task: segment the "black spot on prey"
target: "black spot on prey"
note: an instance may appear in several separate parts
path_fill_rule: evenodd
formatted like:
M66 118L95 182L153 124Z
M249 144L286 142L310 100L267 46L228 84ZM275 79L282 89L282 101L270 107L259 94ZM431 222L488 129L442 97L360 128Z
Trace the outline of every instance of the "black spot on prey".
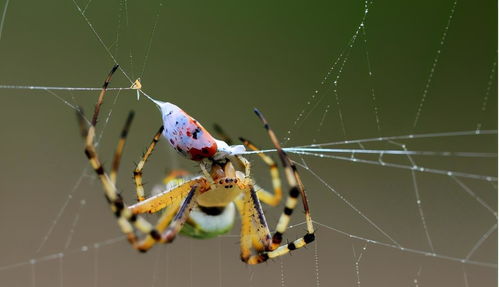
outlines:
M196 128L193 133L193 139L197 139L198 137L198 133L199 133L202 131L198 128Z

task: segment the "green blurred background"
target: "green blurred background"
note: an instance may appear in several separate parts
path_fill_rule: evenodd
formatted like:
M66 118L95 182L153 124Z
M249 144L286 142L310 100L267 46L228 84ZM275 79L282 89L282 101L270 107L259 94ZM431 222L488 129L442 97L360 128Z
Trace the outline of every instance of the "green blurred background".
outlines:
M365 3L361 1L250 1L171 1L161 4L155 1L76 1L84 11L84 18L73 1L9 1L0 42L0 85L99 87L114 62L87 24L87 18L111 53L131 79L141 77L145 92L157 99L176 103L210 129L215 122L221 124L230 135L250 138L261 147L272 147L252 110L255 106L262 110L285 145L290 146L384 136L475 130L480 122L482 129L497 130L497 1L458 1L443 44L443 35L454 1L384 1L370 3L364 29L357 30L364 16ZM307 165L312 172L300 168L309 195L314 219L319 223L316 242L308 248L260 266L247 266L239 261L238 227L227 237L202 241L181 237L169 246L158 246L145 255L132 250L124 240L101 246L102 242L121 235L84 156L73 109L58 98L91 111L99 92L47 91L0 89L0 146L2 163L0 185L0 286L280 286L352 286L382 286L497 286L497 269L426 256L353 239L330 228L379 242L392 243L328 188L325 182L405 248L430 251L416 201L411 171L332 159L293 156L298 163ZM475 244L498 220L449 176L415 173L428 231L437 254L464 259ZM155 106L143 98L137 102L134 90L108 93L99 128L104 131L98 151L108 166L121 127L130 108L137 112L123 159L119 185L129 203L133 201L132 169L161 122ZM497 152L497 134L401 141L411 150ZM497 177L497 158L414 157L418 165ZM168 171L180 167L197 173L197 166L173 153L166 144L161 144L146 167L145 176L149 189ZM487 204L497 211L497 181L459 179ZM469 260L497 264L497 228ZM270 188L269 172L253 155L255 181ZM112 81L111 87L131 86L125 75L119 71ZM364 146L369 149L401 149L396 144L383 142ZM281 209L265 208L269 223L275 224ZM418 123L414 128L417 109L428 82L429 86ZM290 230L289 241L305 232L303 225ZM407 158L385 156L387 162L410 164ZM293 223L302 223L301 212L295 212ZM40 258L63 252L62 258ZM358 275L355 263L362 251ZM376 161L378 156L355 156ZM485 112L481 107L488 94ZM357 145L343 145L347 148L362 148ZM432 66L440 49L433 74ZM321 84L333 65L329 78ZM376 123L375 105L380 122ZM6 2L0 2L2 12Z

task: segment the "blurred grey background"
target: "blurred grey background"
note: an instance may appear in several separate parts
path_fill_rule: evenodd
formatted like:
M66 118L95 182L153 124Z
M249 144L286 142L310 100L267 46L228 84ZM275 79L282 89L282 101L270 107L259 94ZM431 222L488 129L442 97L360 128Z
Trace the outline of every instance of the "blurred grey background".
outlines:
M248 137L262 147L271 148L271 143L251 109L260 107L286 146L401 135L475 130L480 123L482 129L497 130L497 1L458 1L448 26L454 1L371 1L363 29L357 29L366 13L364 1L267 2L199 1L58 1L9 1L0 42L0 85L79 87L99 87L116 59L132 80L141 77L145 92L157 99L176 103L210 129L217 122L231 135ZM440 257L466 258L481 237L492 231L468 260L497 265L497 215L497 182L458 178L477 197L473 197L450 176L416 172L414 180L409 170L324 158L292 156L311 170L300 169L310 199L312 216L318 223L317 242L307 248L260 266L246 266L239 260L238 225L228 236L203 241L180 237L170 246L158 246L145 255L135 252L120 236L118 226L103 197L101 187L88 168L73 109L62 101L91 110L99 91L57 91L0 89L1 178L0 183L0 286L280 286L444 286L497 286L497 267L463 263ZM131 171L160 124L160 113L144 97L137 101L134 91L109 92L98 129L103 132L98 151L108 167L128 110L137 111L125 152L118 184L129 203L135 199ZM497 134L397 141L411 150L456 151L497 153ZM414 156L418 166L497 177L497 158ZM179 167L198 173L196 166L174 154L165 143L161 144L144 170L149 189L168 171ZM394 243L365 220L366 216L404 248L431 252L416 201L415 182L421 198L427 229L438 258L380 245ZM255 181L270 188L269 173L257 157L251 156ZM124 73L118 72L111 83L112 88L131 86ZM365 149L401 149L395 143L366 143ZM265 208L269 223L274 226L282 208ZM304 233L304 225L292 228L286 237L289 241ZM386 162L409 165L407 157L384 156ZM332 191L326 183L360 211L363 217ZM426 96L416 127L414 123L422 96ZM372 243L350 237L330 228L378 242ZM293 224L303 223L302 212L295 212ZM377 162L379 156L354 156ZM94 27L108 51L90 29ZM345 148L362 148L358 145L341 145ZM329 78L321 84L333 65ZM7 2L0 2L1 13Z

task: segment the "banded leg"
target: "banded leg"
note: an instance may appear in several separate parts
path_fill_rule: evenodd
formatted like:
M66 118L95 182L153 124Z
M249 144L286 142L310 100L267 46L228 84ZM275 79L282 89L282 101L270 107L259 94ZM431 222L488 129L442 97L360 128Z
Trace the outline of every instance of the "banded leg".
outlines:
M149 234L137 245L137 249L142 252L146 252L148 250L157 242L168 243L172 242L186 221L190 212L196 204L196 198L199 193L199 188L195 185L190 187L190 189L182 204L178 200L172 207L175 209L165 211L159 221L155 228L151 230ZM168 227L164 230L167 225Z
M142 240L137 244L137 249L142 252L145 252L151 248L157 241L155 237L157 238L156 234L161 234L165 229L171 222L173 218L177 213L181 202L181 200L174 200L172 204L164 211L155 226L154 231L152 231Z
M136 187L137 199L139 202L145 200L144 193L145 195L142 180L142 171L146 162L153 151L156 145L160 138L164 128L165 127L161 126L158 131L153 138L145 153L143 155L141 160L137 165L133 173Z
M274 234L272 240L272 249L276 249L274 251L266 253L270 259L271 258L285 254L292 250L302 247L311 242L315 239L313 223L310 214L307 197L302 183L296 168L280 145L275 134L262 114L256 109L254 109L256 114L262 122L277 151L285 170L286 176L290 189L285 205L284 211L280 217ZM299 194L301 196L304 209L307 229L307 234L302 238L296 240L287 245L279 246L282 241L283 233L286 231L289 224L290 218L297 204Z
M262 262L260 254L263 252L269 251L271 247L271 236L257 193L253 187L250 184L245 191L241 202L237 204L241 217L241 238L240 242L241 254L241 260L250 264L256 264ZM252 249L256 251L255 255L252 254Z
M159 239L160 241L158 234L162 234L164 231L172 222L173 217L178 213L182 200L187 197L192 190L193 186L198 186L198 191L203 191L209 188L209 186L204 178L196 178L189 180L183 180L188 173L185 171L172 171L164 180L166 185L173 182L179 184L175 188L164 191L152 197L128 207L134 214L147 213L153 213L165 208L163 213L156 224L155 229L140 242L137 249L144 252L151 248ZM184 221L180 227L186 222Z
M165 202L164 210L161 216L158 220L155 226L155 231L147 235L141 242L137 244L140 251L144 252L151 248L156 242L152 235L153 234L158 234L162 233L172 220L177 213L179 207L184 196L185 187L180 186L186 181L180 181L180 173L176 173L172 172L170 175L165 178L165 185L170 183L173 181L177 181L178 185L176 188L170 191L166 190L161 193L169 193L170 195L175 194L169 197L171 202L167 206ZM134 214L147 213L151 213L157 211L153 209L154 205L150 201L146 200L133 205L128 207ZM178 192L180 189L180 193Z
M95 128L98 116L108 84L113 74L119 66L115 65L107 77L98 99L92 119L90 127L86 131L86 126L82 124L83 120L83 114L80 112L77 114L81 117L79 121L82 134L86 132L85 149L85 153L90 163L101 182L103 186L106 198L110 204L111 209L118 218L118 222L123 233L125 233L130 243L136 248L137 238L134 232L134 227L147 234L153 227L144 219L135 215L129 210L127 209L121 196L105 171L97 154L94 144L95 132Z
M186 181L177 187L173 189L164 191L154 196L148 198L133 205L128 207L134 214L149 213L153 213L158 211L172 204L176 200L182 199L187 196L192 186L196 185L200 191L206 191L211 187L204 177L198 177L193 179Z
M263 160L270 170L270 174L272 179L272 183L274 191L274 193L272 194L262 189L257 189L259 198L263 202L271 206L275 206L279 204L282 198L282 191L281 182L277 165L271 157L263 153L258 153L259 157ZM260 150L253 144L248 140L241 137L240 139L246 147L250 148L251 150L258 151Z
M113 183L116 184L117 176L121 160L122 153L125 145L127 136L132 122L134 117L134 112L130 111L127 118L126 122L121 132L120 138L118 142L112 164L112 168L110 172L110 178Z
M114 156L112 166L109 176L113 184L116 184L117 176L120 164L122 153L126 142L126 138L128 134L130 127L134 117L134 112L130 111L127 118L126 122L121 132L120 139L117 145ZM82 108L78 106L77 116L78 122L80 129L81 134L84 139L86 139L88 132L87 124L84 118L84 112Z
M161 233L161 239L160 237L161 242L167 243L172 242L188 218L189 214L197 203L196 198L200 193L198 185L193 185L189 193L185 198L182 204L179 208L178 211L166 230Z

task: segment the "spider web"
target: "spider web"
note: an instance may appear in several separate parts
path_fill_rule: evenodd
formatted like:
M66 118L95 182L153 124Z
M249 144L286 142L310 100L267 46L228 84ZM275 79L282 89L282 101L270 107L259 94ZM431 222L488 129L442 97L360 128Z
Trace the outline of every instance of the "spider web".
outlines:
M13 0L0 4L0 41L3 135L2 230L0 281L5 286L198 286L334 286L497 286L497 39L495 2L465 3L454 0L439 3L319 2L307 7L300 3L288 3L283 7L266 4L201 3L137 3L125 0L110 4L76 0L59 3L30 3L30 10ZM146 93L154 98L174 102L204 123L208 129L217 122L231 135L248 137L264 149L272 147L264 131L250 110L256 105L262 110L297 165L305 183L317 232L317 241L307 248L260 266L246 266L239 261L238 228L219 238L201 241L180 237L171 245L157 246L145 255L131 249L120 233L103 197L101 188L84 157L74 115L78 105L90 112L107 71L117 62L122 66L111 84L98 129L98 150L108 167L119 132L130 108L137 114L125 151L117 184L128 202L133 202L134 190L130 177L135 162L160 124L156 108L143 96L137 102L136 91L127 88L140 77ZM149 189L169 170L181 168L196 172L196 168L162 144L144 170ZM256 155L249 152L255 180L262 186L271 187L268 172ZM301 212L295 212L287 239L292 240L305 232ZM282 208L265 208L270 225L275 224ZM272 148L264 150L275 157Z

